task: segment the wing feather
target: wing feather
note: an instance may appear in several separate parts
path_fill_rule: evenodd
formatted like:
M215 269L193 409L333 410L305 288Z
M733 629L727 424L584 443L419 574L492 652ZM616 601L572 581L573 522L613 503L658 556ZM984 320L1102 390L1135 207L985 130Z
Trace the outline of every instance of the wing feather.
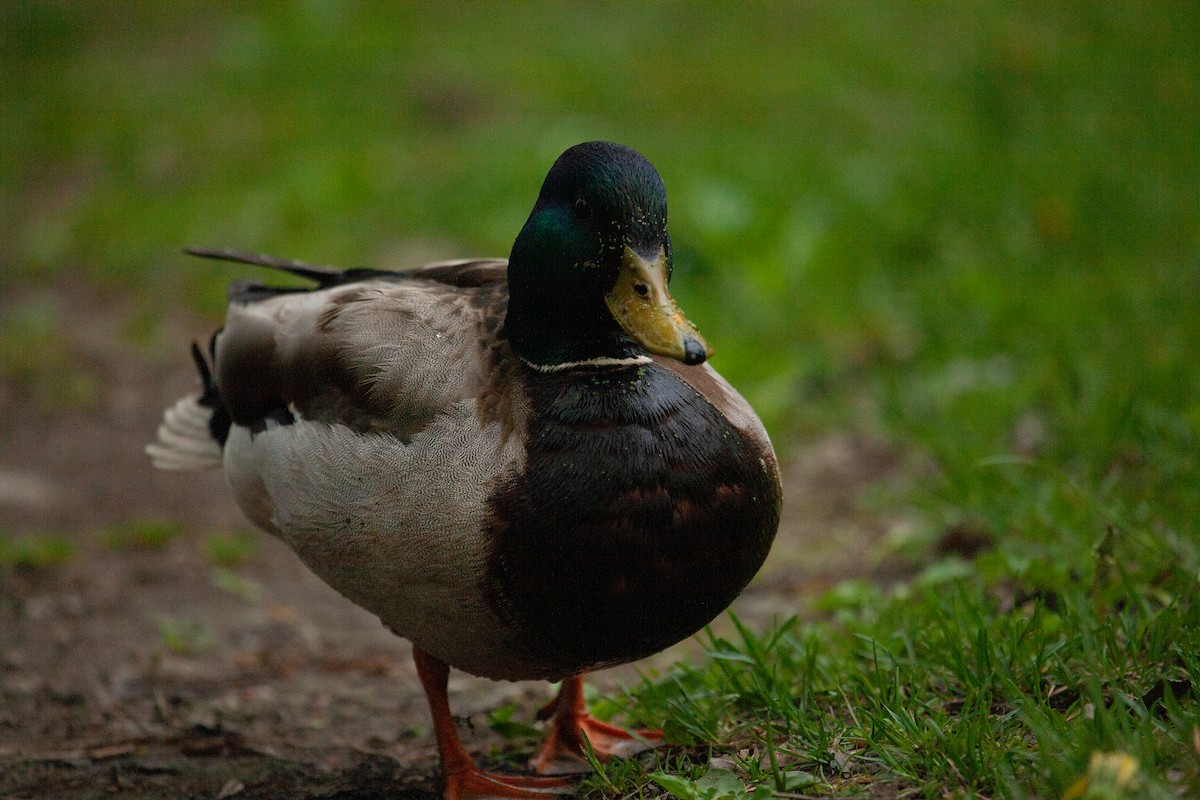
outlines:
M487 382L492 352L508 295L502 261L444 262L405 273L381 273L315 290L258 297L252 302L230 303L225 326L216 341L217 384L234 423L253 428L271 415L285 409L306 419L342 424L359 431L387 431L407 439L457 400L475 396Z

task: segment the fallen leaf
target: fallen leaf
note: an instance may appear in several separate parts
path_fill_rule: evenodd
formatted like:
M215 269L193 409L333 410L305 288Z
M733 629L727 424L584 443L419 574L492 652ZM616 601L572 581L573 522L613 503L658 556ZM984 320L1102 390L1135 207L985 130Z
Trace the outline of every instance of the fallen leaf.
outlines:
M88 751L88 756L92 759L96 761L104 760L121 756L131 753L135 750L135 746L131 744L114 744L116 745L103 746L92 748Z
M237 795L245 790L245 785L236 779L229 779L224 785L218 794L216 800L222 800Z

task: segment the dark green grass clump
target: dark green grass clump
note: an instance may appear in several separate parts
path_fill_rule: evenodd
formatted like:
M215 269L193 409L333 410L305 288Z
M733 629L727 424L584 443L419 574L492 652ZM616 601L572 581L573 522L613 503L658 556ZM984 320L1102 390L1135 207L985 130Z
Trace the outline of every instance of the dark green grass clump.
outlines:
M1200 697L1200 612L1194 599L1200 564L1194 547L1169 538L1113 530L1101 537L1087 564L1041 566L994 551L951 579L932 578L842 609L835 620L801 622L794 618L760 635L740 627L737 639L710 638L710 660L702 666L684 664L634 692L627 705L640 721L663 725L674 742L720 743L695 750L674 773L695 779L708 773L711 755L748 787L839 794L886 786L907 796L1058 797L1085 777L1096 754L1110 754L1136 766L1127 784L1111 797L1168 797L1200 790L1197 756ZM633 764L606 768L654 797L662 783Z

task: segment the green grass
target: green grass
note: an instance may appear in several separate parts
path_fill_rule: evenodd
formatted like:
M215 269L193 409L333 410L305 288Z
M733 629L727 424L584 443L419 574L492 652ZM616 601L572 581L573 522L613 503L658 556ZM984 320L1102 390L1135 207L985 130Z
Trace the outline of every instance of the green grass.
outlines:
M141 550L162 551L183 532L183 525L179 521L150 518L136 518L110 526L100 533L101 540L107 548L117 551Z
M193 655L211 648L214 644L214 636L212 630L203 623L194 619L179 618L163 614L155 615L154 622L162 645L173 654L185 656Z
M84 409L96 407L99 399L99 379L84 366L73 361L64 318L58 304L44 295L34 295L19 304L0 308L0 379L20 388L42 407L54 409Z
M244 565L258 552L258 534L248 530L211 533L203 542L204 553L213 567L227 570Z
M0 570L17 568L34 569L44 569L64 564L72 558L77 550L75 544L68 536L57 534L34 533L16 536L0 530Z
M924 573L891 591L854 583L812 603L822 614L711 645L712 660L680 666L626 702L637 717L697 746L665 754L657 766L613 765L589 784L595 793L721 797L742 786L810 795L892 789L915 796L1162 796L1177 789L1196 794L1200 449L1200 16L1196 4L1116 2L1041 4L569 5L295 4L270 8L13 2L0 11L0 262L0 289L54 286L67 273L140 299L128 329L152 342L155 322L174 306L217 316L232 269L189 263L176 254L183 244L217 244L350 265L406 266L428 257L506 253L552 158L583 138L614 138L642 149L668 183L680 302L718 349L714 364L753 400L783 453L831 429L877 436L929 468L874 496L877 508L909 510L917 525L898 546ZM36 387L44 374L30 340L61 364L63 318L22 306L7 311L0 326L0 370ZM951 528L974 531L991 546L971 561L942 558L935 543ZM1128 762L1107 752L1138 759L1137 781L1105 795L1102 772Z
M711 639L707 664L678 664L669 674L637 690L627 704L638 721L663 726L672 740L688 744L721 743L716 752L732 758L739 780L783 790L799 773L817 780L804 790L839 793L862 785L864 778L923 796L1056 797L1082 776L1095 752L1125 753L1139 762L1140 797L1167 797L1200 789L1196 676L1200 661L1195 645L1200 613L1194 601L1199 564L1194 548L1132 540L1100 543L1084 573L1036 574L1028 562L1010 563L993 553L968 577L918 582L864 602L837 621L800 622L794 619L762 634L740 628L737 640ZM645 785L655 777L620 764L624 784ZM645 796L657 796L654 782Z

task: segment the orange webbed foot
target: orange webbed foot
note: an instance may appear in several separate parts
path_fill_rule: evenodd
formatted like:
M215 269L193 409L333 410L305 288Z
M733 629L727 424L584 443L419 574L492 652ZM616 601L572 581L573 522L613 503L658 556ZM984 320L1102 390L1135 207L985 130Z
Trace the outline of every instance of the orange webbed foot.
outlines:
M444 800L527 800L572 794L577 782L563 777L501 775L484 771L473 767L449 772L445 774Z
M444 785L443 796L445 800L531 800L572 793L576 781L558 777L498 775L480 770L462 745L454 727L447 696L449 666L414 646L413 659L429 703L441 762Z
M644 729L629 731L601 721L587 713L583 699L581 678L574 677L564 680L559 696L545 709L553 711L554 717L548 736L530 763L530 768L543 775L561 775L588 772L592 768L584 755L589 745L593 754L601 761L617 758L627 758L660 745L664 739L661 731Z

